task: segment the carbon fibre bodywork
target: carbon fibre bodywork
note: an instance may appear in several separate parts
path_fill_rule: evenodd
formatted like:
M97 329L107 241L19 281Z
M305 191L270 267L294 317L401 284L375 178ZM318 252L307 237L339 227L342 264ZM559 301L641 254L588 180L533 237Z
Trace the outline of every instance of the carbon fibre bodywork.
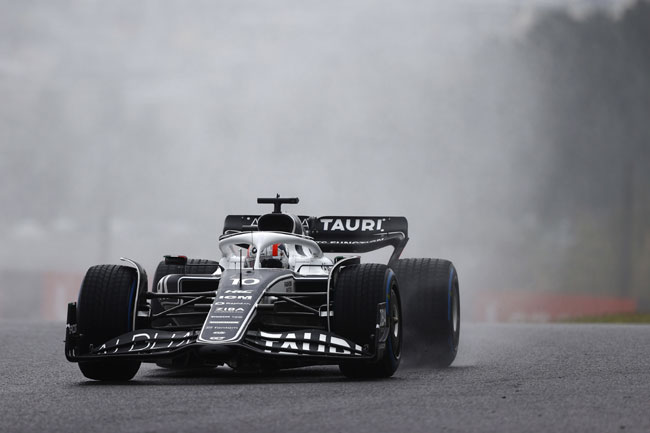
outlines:
M275 198L263 202L275 203L276 213L260 215L231 215L226 217L219 245L222 255L217 271L211 274L166 274L148 292L146 286L146 274L137 262L123 258L138 273L135 294L129 297L129 330L90 344L79 331L77 303L69 303L65 347L66 358L74 363L117 359L157 363L170 366L213 366L227 364L232 367L269 366L280 368L319 364L337 364L380 359L386 350L390 328L387 318L387 301L380 301L371 306L372 332L362 345L332 331L331 319L336 313L331 294L336 285L337 276L344 267L360 264L360 256L338 257L334 260L324 256L323 252L366 252L389 246L395 248L390 261L397 260L408 239L407 222L404 217L310 217L291 215L279 212L280 203L294 203L298 200ZM261 254L272 247L276 254L286 254L287 265L277 268L266 266ZM183 256L166 256L164 264L184 264L188 259ZM156 311L152 311L152 301L156 302Z
M383 354L387 336L386 321L379 322L383 305L378 305L376 344L361 346L328 330L328 318L335 313L327 309L329 276L302 276L290 270L280 269L250 269L245 270L226 270L216 275L169 276L159 284L172 284L177 291L152 293L147 291L145 299L159 298L174 299L179 302L158 315L147 315L146 305L140 305L137 322L132 331L115 337L97 347L80 347L75 320L75 303L69 304L66 337L66 358L73 362L103 359L128 359L149 362L167 361L180 366L229 364L235 366L268 361L279 367L319 364L336 364L344 360L369 360ZM178 323L178 318L201 317L199 326ZM337 269L343 265L358 263L358 258L354 257L337 263ZM214 285L214 290L206 290L209 282ZM204 291L192 291L198 286ZM169 321L158 325L162 319Z

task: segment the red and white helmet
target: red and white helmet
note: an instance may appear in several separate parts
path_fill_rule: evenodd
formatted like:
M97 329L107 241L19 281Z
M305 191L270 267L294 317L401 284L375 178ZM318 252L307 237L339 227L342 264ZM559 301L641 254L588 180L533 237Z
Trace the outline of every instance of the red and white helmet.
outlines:
M289 269L288 251L284 244L274 244L261 251L259 259L260 259L260 264L262 268L276 268ZM254 262L257 251L251 247L248 252L247 257L247 262Z

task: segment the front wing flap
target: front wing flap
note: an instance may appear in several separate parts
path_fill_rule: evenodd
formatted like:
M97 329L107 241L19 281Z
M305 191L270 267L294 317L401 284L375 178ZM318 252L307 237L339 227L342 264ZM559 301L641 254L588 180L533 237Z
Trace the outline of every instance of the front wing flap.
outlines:
M360 357L369 354L365 352L362 347L350 341L332 334L317 330L304 330L306 331L273 333L260 331L251 331L247 333L244 344L267 353L293 355L312 355Z
M239 350L250 351L262 356L302 356L329 360L344 359L370 359L373 355L357 344L339 336L319 330L298 331L270 333L261 331L249 331L241 342L219 345L230 350L222 352L226 354ZM199 331L170 332L152 329L141 329L121 335L108 341L97 348L92 348L90 353L81 355L73 350L67 351L66 356L71 361L79 361L108 358L151 360L168 358L176 356L181 352L196 349L199 354L202 347L213 349L216 345L198 341Z

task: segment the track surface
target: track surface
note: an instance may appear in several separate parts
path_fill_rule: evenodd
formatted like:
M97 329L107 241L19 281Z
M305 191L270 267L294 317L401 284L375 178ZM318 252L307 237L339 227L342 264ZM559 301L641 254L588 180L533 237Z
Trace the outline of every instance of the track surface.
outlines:
M84 380L76 365L66 362L63 355L63 325L47 323L0 322L1 409L0 432L36 431L133 432L223 431L234 432L262 431L267 432L409 431L414 432L449 431L537 432L541 431L592 432L650 432L650 325L463 325L460 354L452 368L441 370L406 365L391 379L380 381L349 381L340 376L336 368L312 368L281 372L272 376L238 375L225 367L193 375L166 371L145 365L129 384L105 384Z

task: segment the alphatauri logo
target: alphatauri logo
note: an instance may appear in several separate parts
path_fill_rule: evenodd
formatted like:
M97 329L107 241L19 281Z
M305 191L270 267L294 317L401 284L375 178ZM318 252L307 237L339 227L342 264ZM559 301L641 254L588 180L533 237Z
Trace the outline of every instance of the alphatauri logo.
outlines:
M382 226L382 222L385 221L385 218L370 219L366 218L350 218L344 219L322 218L320 220L323 224L323 230L328 231L383 231Z

